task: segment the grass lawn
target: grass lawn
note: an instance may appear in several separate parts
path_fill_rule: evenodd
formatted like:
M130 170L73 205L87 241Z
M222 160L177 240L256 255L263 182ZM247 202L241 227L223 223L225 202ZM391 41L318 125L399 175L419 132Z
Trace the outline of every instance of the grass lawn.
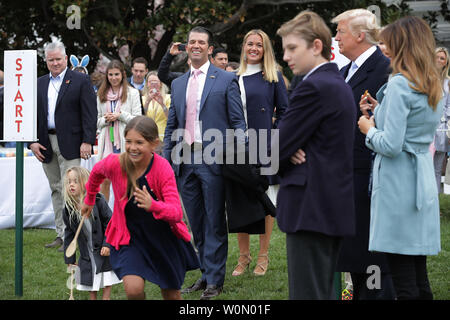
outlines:
M15 259L15 229L0 230L0 300L20 299L31 300L41 299L48 300L67 300L69 296L69 290L66 286L66 281L69 277L64 263L63 254L54 249L44 249L44 244L53 240L55 236L54 230L40 229L24 229L23 268L23 297L15 297L15 273L14 269ZM250 270L239 277L232 277L231 273L235 266L239 255L237 244L236 234L229 234L229 251L227 265L227 273L224 291L218 299L231 300L286 300L288 295L285 236L275 225L271 240L270 261L269 269L264 277L254 277L252 271L256 263L259 245L259 239L257 235L251 236L251 252L253 259ZM441 219L441 233L442 251L436 256L428 257L428 272L435 299L440 300L450 300L450 195L441 195L441 211L445 214ZM155 285L147 282L145 291L148 299L161 300L160 289ZM120 284L113 286L111 299L126 299L123 288ZM200 275L200 271L192 271L187 273L184 286L192 284ZM88 300L88 293L74 290L75 300ZM198 292L182 296L187 300L198 300L202 292Z

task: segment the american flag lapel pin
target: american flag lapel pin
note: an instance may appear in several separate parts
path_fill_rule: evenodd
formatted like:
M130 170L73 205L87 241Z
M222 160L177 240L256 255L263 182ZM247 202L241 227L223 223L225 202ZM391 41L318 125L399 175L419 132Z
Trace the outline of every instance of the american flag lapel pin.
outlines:
M65 83L68 84L70 83L70 80L66 80Z
M210 76L211 79L215 79L216 77L213 75Z

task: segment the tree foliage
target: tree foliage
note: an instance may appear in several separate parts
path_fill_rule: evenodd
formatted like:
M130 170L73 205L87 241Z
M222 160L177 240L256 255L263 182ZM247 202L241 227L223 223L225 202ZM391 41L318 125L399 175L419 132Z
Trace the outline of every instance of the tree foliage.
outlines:
M269 0L140 0L23 0L19 1L2 0L0 19L0 47L7 49L37 49L41 58L39 65L39 74L47 72L43 59L42 46L54 37L61 38L65 45L68 54L74 54L80 57L85 54L89 54L93 60L88 68L92 69L100 53L110 59L119 58L119 49L127 43L130 53L124 60L128 68L133 57L143 56L149 61L149 69L157 69L159 62L173 41L185 41L187 33L194 25L207 26L214 34L217 46L225 46L232 60L238 61L243 37L250 30L256 28L263 29L272 39L278 61L282 62L281 41L276 35L276 31L282 23L290 19L303 10L307 9L317 12L328 22L333 33L335 28L329 21L338 14L350 8L366 7L375 4L382 9L382 24L387 23L405 14L407 10L392 6L388 8L381 0L376 1L360 0L340 1L318 0L314 1L292 0L273 1ZM70 29L67 22L73 15L66 10L72 5L76 5L80 11L80 28ZM0 52L0 58L3 62L3 52Z

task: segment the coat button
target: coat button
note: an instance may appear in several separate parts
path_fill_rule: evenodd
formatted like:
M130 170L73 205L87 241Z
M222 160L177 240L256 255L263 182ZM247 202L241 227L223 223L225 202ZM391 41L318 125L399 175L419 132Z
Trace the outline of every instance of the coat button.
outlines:
M261 108L261 112L265 112L265 108L263 108L265 107Z

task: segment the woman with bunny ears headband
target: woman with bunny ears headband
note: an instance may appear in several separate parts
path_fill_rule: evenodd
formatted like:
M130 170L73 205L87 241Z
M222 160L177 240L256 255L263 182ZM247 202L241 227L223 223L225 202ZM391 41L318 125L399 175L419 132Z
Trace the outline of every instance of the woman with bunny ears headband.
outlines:
M87 74L88 74L87 66L89 63L90 59L88 55L83 56L83 57L80 62L76 56L72 55L70 55L70 62L72 66L72 70L75 71L81 72Z

